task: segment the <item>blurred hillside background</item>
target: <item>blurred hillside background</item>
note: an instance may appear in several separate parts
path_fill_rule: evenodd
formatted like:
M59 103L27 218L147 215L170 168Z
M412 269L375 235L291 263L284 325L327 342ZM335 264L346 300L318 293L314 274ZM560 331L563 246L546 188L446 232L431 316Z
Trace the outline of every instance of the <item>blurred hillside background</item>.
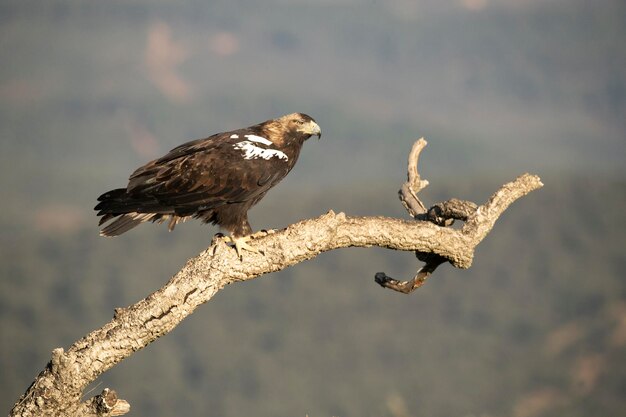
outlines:
M406 216L395 194L405 178L406 157L414 140L424 135L429 142L419 168L432 185L421 194L427 204L455 196L482 203L499 186L526 171L541 175L546 187L513 204L479 248L472 269L463 272L444 265L422 289L407 297L378 287L372 279L377 270L396 277L411 277L418 265L412 254L373 249L341 249L281 272L224 289L173 332L106 373L93 388L113 387L132 404L132 416L268 416L352 417L622 415L626 407L626 83L626 2L619 0L453 0L372 0L162 1L1 0L0 11L0 410L7 412L48 361L53 348L66 346L111 319L115 307L131 305L165 283L188 259L204 249L217 229L190 222L168 234L165 227L143 226L117 239L100 239L93 207L99 193L124 185L131 170L183 142L297 111L312 114L323 128L322 140L307 142L296 169L251 212L252 228L275 228L334 209L356 215Z

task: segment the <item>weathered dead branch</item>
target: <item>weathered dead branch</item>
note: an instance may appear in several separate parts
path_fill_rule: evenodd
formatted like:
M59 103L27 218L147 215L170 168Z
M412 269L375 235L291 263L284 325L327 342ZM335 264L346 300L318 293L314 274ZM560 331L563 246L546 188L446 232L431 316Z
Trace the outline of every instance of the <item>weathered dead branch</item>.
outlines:
M353 217L331 211L317 218L305 220L258 239L253 243L264 255L249 253L242 261L221 238L214 239L210 247L192 259L160 289L132 306L116 309L113 320L76 342L66 350L59 348L53 351L51 360L11 411L10 416L109 416L126 414L130 407L127 402L118 398L115 392L107 388L99 395L86 401L81 400L85 388L101 374L134 353L172 330L199 306L208 301L223 287L234 282L248 280L292 266L330 250L346 247L368 247L375 246L404 251L414 251L425 264L411 281L401 282L380 273L376 275L376 281L383 286L402 292L410 292L419 287L440 263L448 262L458 268L470 268L475 248L492 228L498 217L515 200L543 185L537 176L525 174L505 185L481 206L456 200L440 203L427 211L416 194L429 183L420 178L417 168L419 155L426 143L422 138L414 146L409 158L408 181L401 189L401 199L415 220L404 220L382 217ZM454 218L466 223L460 230L445 227Z
M420 138L414 144L408 158L407 175L407 182L404 183L399 191L399 198L408 212L415 220L428 221L442 227L451 226L455 220L466 221L477 209L477 205L472 202L453 199L437 204L428 210L416 195L430 183L426 180L422 180L418 169L419 158L423 149L427 144L424 138ZM435 271L437 267L446 262L446 258L435 253L415 251L416 257L424 263L413 278L406 281L400 281L389 276L382 272L375 273L375 282L383 287L406 294L410 293L423 285L428 277Z

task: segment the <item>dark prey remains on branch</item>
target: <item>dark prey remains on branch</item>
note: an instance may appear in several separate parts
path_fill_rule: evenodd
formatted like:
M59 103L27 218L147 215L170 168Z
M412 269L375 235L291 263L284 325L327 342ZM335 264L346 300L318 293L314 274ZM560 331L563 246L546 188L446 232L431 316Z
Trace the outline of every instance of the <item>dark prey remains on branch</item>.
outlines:
M321 129L312 117L301 113L293 113L245 128L216 134L204 139L195 140L178 146L162 157L146 164L133 172L126 187L112 190L101 195L95 208L101 217L99 226L109 222L99 233L103 236L117 236L144 222L168 223L169 231L173 230L176 224L191 218L199 219L206 223L216 224L229 233L239 256L242 249L258 252L247 244L252 232L247 213L250 208L260 201L267 192L287 175L296 163L304 141L314 135L321 137Z

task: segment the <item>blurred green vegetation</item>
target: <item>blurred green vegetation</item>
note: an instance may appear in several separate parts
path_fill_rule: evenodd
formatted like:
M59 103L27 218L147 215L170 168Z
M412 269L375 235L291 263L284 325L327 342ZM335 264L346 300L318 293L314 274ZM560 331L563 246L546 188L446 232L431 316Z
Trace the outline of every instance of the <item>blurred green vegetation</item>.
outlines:
M478 250L474 266L466 272L444 267L420 290L409 297L380 289L372 280L379 269L395 276L410 276L418 264L411 254L374 249L348 249L335 251L276 274L226 288L171 333L102 376L98 388L111 385L131 401L138 415L294 415L392 415L385 404L397 393L413 415L509 415L527 399L548 391L550 413L562 415L615 414L624 405L626 289L622 274L625 221L620 216L626 206L626 183L552 178L543 189L514 204ZM2 253L0 298L3 337L0 387L7 405L20 394L57 346L65 346L110 318L114 307L132 304L160 286L190 257L204 248L211 234L191 222L170 234L155 226L145 226L119 239L99 239L94 225L65 233L20 233ZM345 190L315 191L279 190L255 211L255 223L263 216L273 227L290 218L320 214L313 207L340 207L351 213L402 215L391 187L351 191L349 202L339 197ZM469 192L455 183L438 183L434 178L431 192L436 200ZM490 193L477 184L474 193Z
M512 0L441 2L280 1L108 1L0 1L0 407L7 411L47 362L54 347L65 346L111 319L114 307L131 305L159 287L190 258L206 247L216 229L190 222L169 233L162 227L145 225L117 239L99 238L92 208L99 193L123 185L132 169L184 141L295 111L311 113L323 128L322 140L307 143L295 170L250 213L253 228L281 228L297 220L333 210L351 214L407 217L397 199L412 141L423 134L429 141L419 166L431 185L422 195L427 204L454 196L482 203L496 188L526 170L539 174L547 186L512 205L478 249L473 267L466 272L443 266L420 291L408 297L380 289L372 280L378 270L395 277L411 277L418 265L412 254L375 249L337 250L281 272L227 288L168 335L105 374L93 388L112 387L131 403L135 416L399 416L403 407L410 416L469 416L620 415L626 407L626 290L624 281L626 236L626 118L626 6L619 0L591 6L583 0L521 3Z

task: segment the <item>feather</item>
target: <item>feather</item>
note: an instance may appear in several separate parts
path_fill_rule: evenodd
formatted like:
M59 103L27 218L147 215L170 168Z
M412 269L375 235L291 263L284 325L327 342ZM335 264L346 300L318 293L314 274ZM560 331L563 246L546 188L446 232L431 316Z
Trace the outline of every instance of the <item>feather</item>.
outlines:
M100 235L110 237L117 236L137 226L143 222L151 219L156 215L152 214L148 214L131 213L125 214L118 217L115 220L100 231Z

